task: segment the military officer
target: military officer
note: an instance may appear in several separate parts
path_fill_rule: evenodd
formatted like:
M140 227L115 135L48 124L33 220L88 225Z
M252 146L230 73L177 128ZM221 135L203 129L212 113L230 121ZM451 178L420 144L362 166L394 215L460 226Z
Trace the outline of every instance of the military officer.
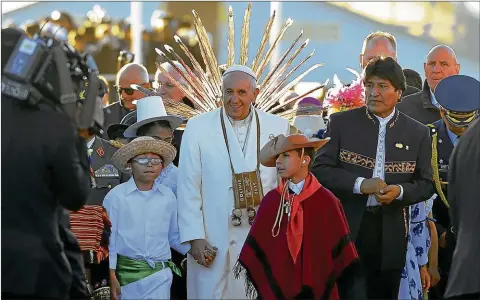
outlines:
M90 130L81 131L81 134L87 141L88 154L90 165L91 184L92 188L85 206L77 212L71 212L70 217L71 229L77 238L81 248L86 265L88 281L93 291L93 299L110 299L108 253L108 242L110 230L110 222L102 205L104 198L109 191L117 185L121 183L124 175L115 168L111 162L112 156L121 145L117 142L113 141L107 141L97 136Z
M438 234L438 264L441 278L439 284L431 291L430 298L443 298L443 296L448 278L452 257L455 247L455 242L449 214L449 205L446 198L448 182L449 158L455 146L468 127L478 116L478 111L480 108L480 101L478 98L478 82L476 79L462 75L455 75L446 78L440 81L435 91L435 97L440 106L440 113L442 118L429 126L432 138L432 167L437 197L434 202L433 207L433 216L436 222L436 227ZM471 96L477 94L476 98Z

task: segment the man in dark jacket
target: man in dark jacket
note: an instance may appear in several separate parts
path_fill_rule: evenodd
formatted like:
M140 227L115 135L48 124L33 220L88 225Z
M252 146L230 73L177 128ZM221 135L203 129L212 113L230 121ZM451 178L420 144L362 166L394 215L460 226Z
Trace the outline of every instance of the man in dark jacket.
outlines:
M398 295L401 275L405 262L407 243L406 239L408 223L405 207L429 199L433 194L431 159L431 141L427 127L396 110L395 106L406 86L402 69L391 57L371 59L365 70L366 107L332 114L326 136L332 139L317 152L312 172L324 186L331 190L341 201L351 230L351 234L358 250L363 270L358 279L364 285L368 299L398 299ZM357 294L364 294L359 290Z
M150 88L149 75L147 69L142 65L134 63L129 63L122 67L118 73L115 87L117 94L120 97L119 101L107 106L103 109L105 118L104 124L104 128L108 128L110 124L120 123L123 118L130 112L135 110L135 105L133 101L143 98L145 94L130 87L131 84L136 84L146 88ZM104 140L108 138L106 131L103 136Z
M70 120L57 112L39 111L2 95L2 235L2 298L18 297L31 298L67 299L72 282L72 271L60 240L58 209L62 206L69 210L78 210L84 205L90 189L87 152L84 139L79 137Z
M478 237L478 229L480 225L480 201L478 201L478 184L480 181L480 121L476 120L467 131L455 149L451 158L451 168L449 174L450 184L448 195L448 199L451 206L451 217L453 226L456 236L457 245L453 257L449 279L445 296L456 299L480 299L480 240ZM476 99L480 96L477 94Z
M429 296L433 299L442 299L448 282L455 247L455 228L450 217L452 213L451 206L451 200L447 198L447 194L456 200L456 194L451 194L450 189L456 186L451 184L451 179L448 175L451 164L451 155L457 144L462 139L467 129L478 116L478 111L480 107L479 92L480 82L468 76L460 75L454 75L446 78L437 85L435 92L436 99L441 106L440 111L443 118L431 125L433 155L437 161L432 165L437 196L433 205L433 216L438 234L439 245L438 254L438 264L440 271L440 282L431 292ZM476 166L472 165L464 170L464 172L471 172ZM462 281L469 277L456 278ZM463 195L463 186L459 196ZM469 153L464 153L468 158ZM470 162L474 165L474 159ZM461 203L463 198L459 198Z
M435 99L434 92L439 81L446 77L459 74L460 66L457 62L456 55L453 49L445 45L439 45L432 48L427 55L424 67L425 75L426 79L423 86L423 90L409 96L403 98L401 102L396 107L402 112L425 125L433 123L441 118L438 104Z

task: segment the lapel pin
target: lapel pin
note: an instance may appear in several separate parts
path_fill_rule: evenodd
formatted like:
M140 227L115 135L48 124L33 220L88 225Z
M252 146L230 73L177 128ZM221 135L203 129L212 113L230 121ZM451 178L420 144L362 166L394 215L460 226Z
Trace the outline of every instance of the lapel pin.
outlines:
M438 142L439 143L441 144L442 143L442 139L439 139Z
M403 147L403 144L401 143L396 143L395 146L400 149L404 148Z
M104 155L104 149L101 147L96 150L96 151L99 156L99 157L103 157Z
M409 150L409 146L407 144L406 149L407 150Z

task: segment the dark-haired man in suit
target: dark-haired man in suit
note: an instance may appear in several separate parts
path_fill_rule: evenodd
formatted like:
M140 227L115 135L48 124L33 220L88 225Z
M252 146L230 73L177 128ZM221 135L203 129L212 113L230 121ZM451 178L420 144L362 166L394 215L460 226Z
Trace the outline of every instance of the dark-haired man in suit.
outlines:
M392 57L372 59L367 65L364 71L364 78L366 101L367 106L333 114L328 127L326 136L331 138L330 142L318 151L312 171L323 185L330 189L341 200L362 264L362 271L359 275L359 282L365 287L366 295L369 299L398 299L401 272L405 264L408 222L405 207L429 199L434 192L432 181L431 154L431 143L428 128L420 123L399 112L395 107L406 87L405 80L402 69Z

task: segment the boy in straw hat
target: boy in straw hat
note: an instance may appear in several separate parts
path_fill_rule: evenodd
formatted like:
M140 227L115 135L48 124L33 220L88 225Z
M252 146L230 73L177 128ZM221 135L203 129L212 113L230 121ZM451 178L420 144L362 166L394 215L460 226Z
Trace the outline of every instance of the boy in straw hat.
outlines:
M157 184L155 180L163 169L171 163L176 154L175 148L169 143L149 137L139 137L121 148L115 153L112 159L115 166L123 172L131 171L133 175L128 182L118 185L107 194L103 204L106 209L112 224L109 253L110 257L110 267L111 293L114 299L165 299L170 298L170 288L172 281L172 271L179 274L179 270L171 261L170 246L182 254L186 254L191 245L180 243L177 221L177 205L175 196L170 189L161 184Z
M347 268L351 270L358 257L355 247L349 238L349 228L340 202L330 191L323 187L309 171L316 150L323 146L329 139L310 138L301 134L287 136L279 135L266 144L260 152L260 159L263 166L276 167L282 180L279 186L270 192L263 198L255 221L243 247L235 271L237 279L242 272L246 272L246 292L249 297L259 296L264 299L291 299L295 298L326 299L337 299L344 294L349 286L352 271L346 272Z

